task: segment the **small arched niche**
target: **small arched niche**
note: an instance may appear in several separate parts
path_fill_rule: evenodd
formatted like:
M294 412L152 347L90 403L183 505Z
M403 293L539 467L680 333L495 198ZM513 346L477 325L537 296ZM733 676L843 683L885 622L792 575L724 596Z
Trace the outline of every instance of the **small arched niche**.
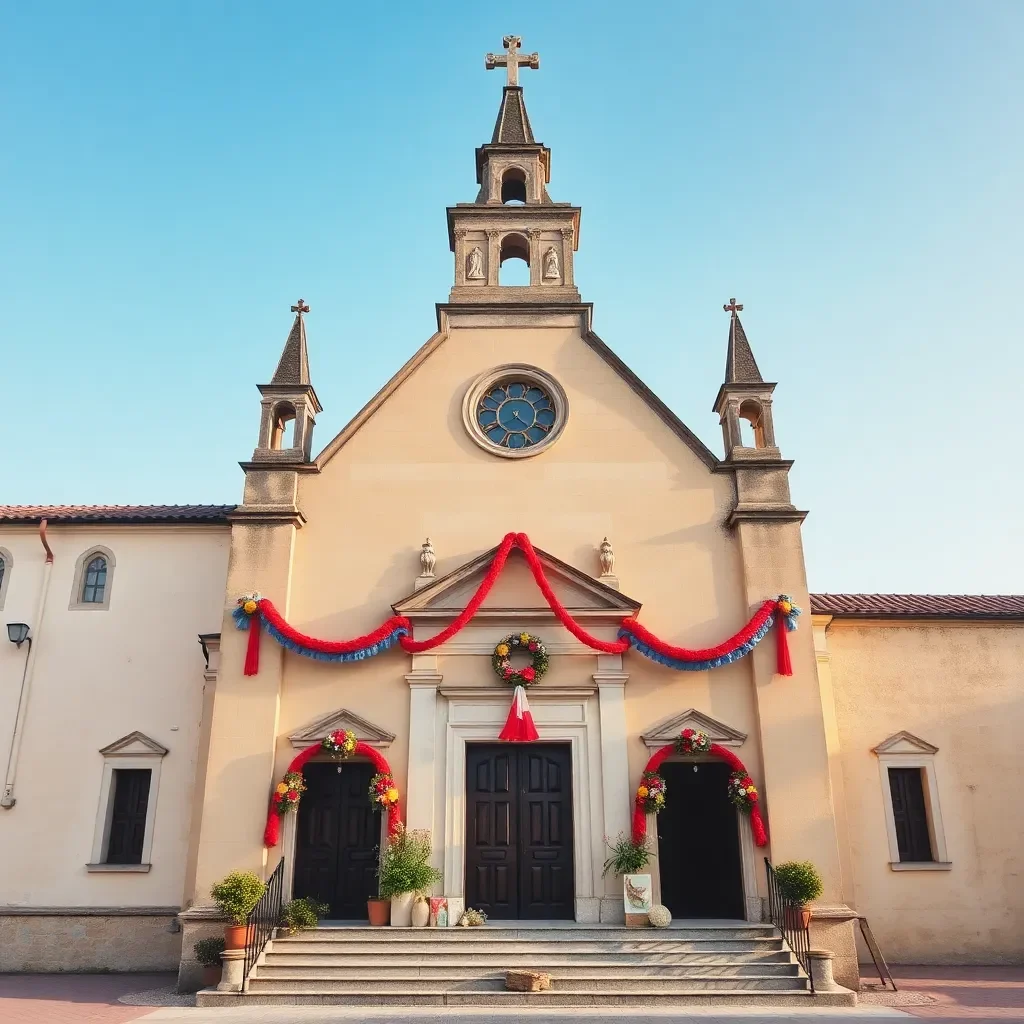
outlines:
M503 204L525 205L527 201L527 175L523 169L516 167L510 167L503 172L501 183L501 192L500 197Z
M742 448L766 448L762 405L753 399L747 399L741 403L738 411L739 427Z
M294 439L296 415L295 407L290 402L281 402L273 410L270 444L271 450L286 450L294 447Z
M530 247L528 239L521 234L515 233L504 236L501 243L499 259L499 284L505 286L528 286L530 282Z

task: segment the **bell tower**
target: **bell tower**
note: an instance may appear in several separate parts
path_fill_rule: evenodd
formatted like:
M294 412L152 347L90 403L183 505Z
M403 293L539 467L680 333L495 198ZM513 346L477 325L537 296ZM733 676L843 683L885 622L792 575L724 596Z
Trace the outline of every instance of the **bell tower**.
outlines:
M454 285L450 294L450 303L577 303L581 300L574 283L573 254L578 246L580 208L552 201L545 187L550 179L550 150L535 140L518 77L520 67L539 69L539 55L520 53L521 36L504 36L504 53L485 55L486 69L506 68L507 76L491 142L476 149L476 179L480 187L474 203L460 203L447 211L450 247L455 256ZM523 259L529 266L528 286L501 286L501 265L511 259Z

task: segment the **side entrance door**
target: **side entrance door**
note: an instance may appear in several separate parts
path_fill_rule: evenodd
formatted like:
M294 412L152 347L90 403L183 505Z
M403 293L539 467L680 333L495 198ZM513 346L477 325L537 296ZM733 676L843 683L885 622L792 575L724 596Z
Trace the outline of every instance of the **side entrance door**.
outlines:
M745 918L737 811L727 796L727 784L731 769L723 762L685 762L669 761L662 765L660 772L666 781L666 806L656 819L658 835L658 865L660 872L662 902L676 918L705 918L740 919Z
M368 790L373 771L371 764L358 762L311 762L303 769L307 791L303 794L298 811L296 855L293 889L294 897L311 897L330 906L329 918L333 920L366 920L366 900L376 895L376 878L381 824L369 801Z
M575 916L571 776L571 750L569 744L471 744L467 746L466 905L485 911L490 919L572 920Z

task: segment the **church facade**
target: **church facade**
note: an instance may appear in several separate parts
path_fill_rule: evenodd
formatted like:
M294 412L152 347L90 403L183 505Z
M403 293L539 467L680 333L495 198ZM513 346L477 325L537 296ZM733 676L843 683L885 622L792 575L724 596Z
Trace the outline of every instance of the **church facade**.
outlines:
M376 396L315 456L312 435L321 406L310 375L305 303L299 300L278 368L262 392L258 444L246 463L243 502L177 523L99 513L83 522L56 509L3 510L0 539L8 598L40 636L29 704L15 699L23 649L4 651L3 729L25 787L0 810L0 843L21 853L0 882L0 969L43 969L53 938L78 917L115 937L78 957L125 958L146 934L160 966L181 955L183 985L196 978L191 942L219 928L209 886L231 870L282 871L285 895L319 895L339 919L362 919L387 818L368 807L369 761L312 760L297 812L281 816L274 846L263 835L271 796L296 754L336 730L350 730L388 760L407 827L429 830L449 905L482 907L494 918L622 922L621 882L603 873L608 837L635 830L636 791L650 754L694 728L739 759L756 784L768 845L726 795L730 769L716 756L674 754L660 770L667 782L665 809L647 819L654 893L678 917L763 920L765 861L812 860L824 879L811 939L836 952L836 978L856 988L855 918L864 915L893 962L1019 961L1024 944L1019 878L1024 834L1004 790L1021 721L1024 599L808 594L798 508L771 415L775 384L764 379L733 299L727 304L726 371L712 405L724 437L717 456L598 338L573 276L581 209L550 198L551 152L535 138L515 73L527 59L511 45L508 75L491 141L476 150L477 197L447 210L455 279L432 334ZM546 670L526 691L538 739L524 744L499 740L514 698L498 645L523 634L547 651ZM145 615L145 579L176 545L203 569L173 616ZM119 842L143 858L129 865L109 856L119 814L117 767L151 773L147 801ZM72 671L57 661L58 635L63 654L105 678L111 711L74 709ZM53 572L68 591L38 610L45 554L35 534L42 519L62 541ZM124 630L163 655L163 673L140 672L118 654ZM63 798L51 737L68 734L83 772ZM501 265L516 258L529 264L529 284L501 285ZM270 602L260 630L235 618L245 600ZM45 873L24 850L59 842L63 852ZM76 614L99 584L98 556L106 566L104 608ZM804 612L790 633L766 626L784 613L779 597ZM779 635L785 636L791 674L780 674ZM332 643L371 636L346 652Z

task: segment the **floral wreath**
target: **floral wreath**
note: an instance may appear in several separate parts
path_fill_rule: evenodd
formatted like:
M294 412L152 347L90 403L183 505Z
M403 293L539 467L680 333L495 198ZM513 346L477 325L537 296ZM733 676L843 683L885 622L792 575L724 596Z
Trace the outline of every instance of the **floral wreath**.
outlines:
M276 786L272 801L274 810L280 815L291 812L297 809L302 793L306 791L302 773L290 771L283 776L283 780Z
M322 742L322 749L335 760L343 760L352 756L355 751L358 741L354 731L338 730L325 736Z
M547 670L549 661L546 647L539 638L531 634L525 632L518 634L511 634L502 639L496 646L492 657L492 666L495 672L502 681L513 686L528 686L540 680ZM524 651L530 654L532 659L531 665L519 670L514 669L508 657L514 651Z
M674 742L675 752L680 755L692 755L709 753L711 746L710 738L702 731L684 728Z
M664 779L659 773L651 771L644 771L636 793L636 801L638 806L642 808L645 813L659 813L664 809L665 803L666 783Z
M735 771L730 774L727 786L728 797L739 809L745 813L749 814L753 806L758 800L758 793L753 781L746 771Z
M375 810L384 810L397 803L399 799L399 792L390 773L379 773L374 775L370 782L368 794Z

